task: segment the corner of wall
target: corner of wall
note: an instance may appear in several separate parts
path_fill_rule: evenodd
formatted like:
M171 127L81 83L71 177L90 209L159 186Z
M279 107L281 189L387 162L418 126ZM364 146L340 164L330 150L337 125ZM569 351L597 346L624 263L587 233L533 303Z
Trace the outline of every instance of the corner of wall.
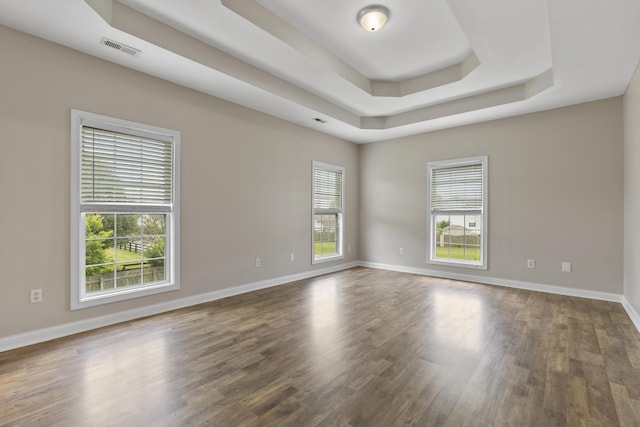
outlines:
M624 170L624 252L623 275L623 294L627 304L626 308L630 315L635 314L636 327L640 321L638 314L640 310L640 224L636 221L640 214L640 123L638 119L640 115L640 66L637 67L623 96L623 142Z

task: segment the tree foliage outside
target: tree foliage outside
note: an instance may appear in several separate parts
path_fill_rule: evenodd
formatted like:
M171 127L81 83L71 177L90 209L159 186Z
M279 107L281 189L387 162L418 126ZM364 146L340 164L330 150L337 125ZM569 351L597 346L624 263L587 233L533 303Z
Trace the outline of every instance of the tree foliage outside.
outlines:
M164 258L165 252L165 245L164 238L158 237L154 239L152 244L145 249L144 254L144 258ZM148 261L151 266L164 266L164 259L151 259Z
M450 221L448 220L441 220L436 223L436 242L440 242L440 237L443 233L443 229L450 226ZM438 243L436 243L436 246L438 246Z
M87 213L85 217L85 283L87 292L97 292L109 289L120 288L165 280L165 266L166 214L136 213Z
M153 239L151 244L146 246L144 252L144 258L162 258L160 259L152 259L148 261L151 266L164 266L165 248L166 220L166 215L162 214L151 214L143 216L143 232L145 236L157 236Z
M105 249L108 242L112 242L110 238L113 236L113 230L105 231L104 229L103 216L99 214L87 214L85 223L86 239L103 239L101 240L86 240L85 255L86 275L91 276L113 272L113 265L95 265L98 264L112 263L113 259Z
M450 225L450 221L444 220L437 222L437 230L440 232L445 228L449 226Z
M164 236L166 233L166 214L148 214L143 216L143 234L146 236L160 235Z
M137 237L143 235L165 235L165 226L166 214L126 214L96 214L102 217L104 229L109 230L117 230L117 237Z
M103 222L106 230L113 230L117 229L117 237L128 236L135 236L140 234L139 214L102 214Z

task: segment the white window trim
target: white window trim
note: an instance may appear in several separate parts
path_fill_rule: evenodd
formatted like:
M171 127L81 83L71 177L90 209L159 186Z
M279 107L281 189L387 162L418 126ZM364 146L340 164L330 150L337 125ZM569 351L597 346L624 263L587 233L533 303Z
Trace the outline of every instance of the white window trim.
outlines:
M319 264L344 259L344 238L345 198L345 182L346 176L344 167L317 161L312 161L311 178L312 183L311 194L311 260L312 264ZM328 170L339 171L342 173L342 187L341 191L342 197L342 209L338 212L331 210L324 210L324 212L316 212L314 205L314 171L316 167ZM316 213L338 213L338 224L339 224L337 236L338 241L337 244L338 253L334 255L315 257L314 224Z
M71 208L71 278L70 307L74 310L180 289L180 196L180 141L181 133L177 131L72 109L71 114ZM85 215L81 210L80 187L81 159L81 126L89 126L116 131L174 141L174 168L173 203L170 218L166 225L167 236L170 242L165 249L166 262L169 267L169 276L165 282L120 289L109 293L83 297L81 287L84 283L85 237L85 225L81 218ZM119 211L130 212L133 207L124 204ZM135 212L145 212L145 206L134 206ZM90 210L99 211L99 206L92 206Z
M428 171L427 201L427 228L428 232L427 263L437 265L442 265L474 269L487 270L488 261L487 263L488 255L487 250L488 242L488 156L479 156L467 158L441 161L429 162L427 167ZM436 259L435 254L436 225L433 216L431 205L432 169L436 169L472 165L481 163L483 176L483 184L482 229L481 256L480 262L451 260Z

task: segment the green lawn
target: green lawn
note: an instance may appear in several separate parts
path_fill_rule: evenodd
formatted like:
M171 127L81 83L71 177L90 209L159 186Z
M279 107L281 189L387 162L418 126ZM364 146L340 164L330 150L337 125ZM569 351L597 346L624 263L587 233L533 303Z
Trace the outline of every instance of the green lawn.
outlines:
M335 242L316 242L314 245L314 255L317 256L323 256L335 254Z
M436 246L436 257L446 259L454 259L474 261L480 261L480 248L476 247L444 247Z
M139 253L131 252L127 250L118 248L116 250L117 261L118 263L131 261L140 261L141 259L141 254ZM111 250L110 248L109 251Z
M120 248L116 248L117 263L132 262L141 262L141 254L133 252ZM104 249L107 255L107 259L112 262L113 260L113 248ZM118 266L118 271L120 271L124 268L122 266ZM136 268L132 266L127 269ZM145 266L149 266L146 263Z

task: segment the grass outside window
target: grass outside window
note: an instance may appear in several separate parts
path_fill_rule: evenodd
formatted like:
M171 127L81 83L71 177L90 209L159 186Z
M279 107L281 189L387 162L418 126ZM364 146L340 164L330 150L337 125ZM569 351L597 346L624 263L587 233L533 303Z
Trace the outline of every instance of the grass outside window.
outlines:
M327 242L314 242L314 255L319 257L326 256L336 255L336 241L329 241Z
M436 246L436 257L443 259L452 259L468 261L480 261L480 247L476 247L444 246Z

